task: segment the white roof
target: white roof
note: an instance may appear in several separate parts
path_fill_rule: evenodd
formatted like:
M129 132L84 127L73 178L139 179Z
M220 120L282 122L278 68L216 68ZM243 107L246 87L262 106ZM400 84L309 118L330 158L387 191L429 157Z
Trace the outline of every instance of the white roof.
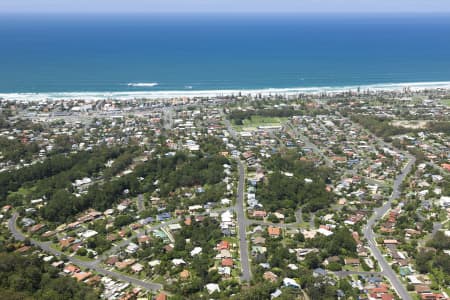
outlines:
M180 224L178 223L174 223L176 224L169 224L168 226L170 230L180 230L182 228Z
M286 277L286 278L283 279L283 284L286 286L292 286L300 288L300 286L294 279Z
M90 178L86 177L80 180L75 180L75 181L74 185L79 186L90 183L93 181Z
M421 281L414 275L410 275L408 277L407 275L407 279L412 283L410 284L420 284L423 282Z
M232 220L233 214L229 211L228 210L226 211L223 213L222 212L221 219L224 222L230 222Z
M218 267L218 273L221 274L230 275L231 273L231 268L229 267Z
M189 206L188 208L190 211L199 210L203 208L203 206L199 205L191 205L193 206Z
M139 246L138 245L134 243L130 243L127 247L125 251L129 253L133 253L137 251L139 248Z
M190 252L191 256L194 256L200 254L202 252L202 248L200 247L196 247Z
M159 260L153 260L148 263L151 267L154 267L160 264L162 262Z
M132 267L131 265L131 269L134 271L140 271L144 268L143 265L142 265L139 263L135 263Z
M186 262L182 259L173 259L172 262L175 266L176 265L186 264Z
M231 203L231 200L226 198L222 199L221 200L221 204L227 204Z
M82 237L87 238L88 238L92 237L98 234L99 233L93 230L87 230L79 235Z
M272 293L271 294L271 299L279 297L282 293L283 292L279 289L278 289Z
M333 232L323 228L320 228L316 231L319 233L326 236L329 236L333 234Z
M218 284L214 283L210 283L206 285L206 289L207 289L209 294L211 294L215 292L215 291L220 292L220 288Z

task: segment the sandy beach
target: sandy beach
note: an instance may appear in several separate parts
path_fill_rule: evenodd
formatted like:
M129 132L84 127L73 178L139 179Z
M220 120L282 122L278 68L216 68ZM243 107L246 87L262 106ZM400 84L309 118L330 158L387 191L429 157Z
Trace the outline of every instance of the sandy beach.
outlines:
M277 94L282 95L337 93L351 91L355 92L359 90L372 92L383 91L403 91L407 89L411 91L416 91L436 89L450 89L450 81L441 81L437 82L422 82L394 83L354 86L328 87L315 87L281 88L254 89L206 90L193 90L155 91L146 91L106 92L67 92L63 93L59 92L39 93L0 93L0 99L8 100L23 101L58 100L71 100L78 99L91 100L112 99L121 100L144 99L164 99L183 98L206 97L218 97L242 95L262 95L264 96Z

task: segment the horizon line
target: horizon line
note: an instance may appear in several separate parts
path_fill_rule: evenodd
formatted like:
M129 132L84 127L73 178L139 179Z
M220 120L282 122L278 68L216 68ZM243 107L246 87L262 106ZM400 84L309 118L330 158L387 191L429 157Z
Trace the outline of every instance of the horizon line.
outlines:
M397 16L420 15L450 15L450 10L448 11L272 11L274 12L266 11L128 11L124 12L114 11L86 11L88 12L80 11L4 11L0 12L0 15L77 15L124 15L122 16L131 15L275 15L341 15L345 16L346 15L393 15Z

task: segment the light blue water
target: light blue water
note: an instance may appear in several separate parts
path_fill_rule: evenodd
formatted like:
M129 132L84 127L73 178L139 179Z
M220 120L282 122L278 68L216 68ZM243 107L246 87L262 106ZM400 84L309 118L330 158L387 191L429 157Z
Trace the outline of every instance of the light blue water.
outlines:
M300 15L280 16L181 16L177 15L157 16L0 16L0 93L37 92L151 91L231 89L248 89L362 85L382 83L437 81L450 81L450 15L394 16L340 16L324 15L304 16ZM127 83L157 83L157 86L128 86Z

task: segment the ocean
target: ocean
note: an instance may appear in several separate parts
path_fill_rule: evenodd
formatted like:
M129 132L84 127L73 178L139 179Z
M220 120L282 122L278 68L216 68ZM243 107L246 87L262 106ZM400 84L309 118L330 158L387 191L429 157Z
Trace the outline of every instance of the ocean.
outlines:
M30 93L62 95L71 94L111 95L115 93L124 95L153 93L166 94L201 93L206 91L249 90L308 90L363 86L390 87L398 84L413 85L425 83L431 86L443 84L450 86L450 15L311 15L293 14L289 15L55 15L0 15L0 93L4 98L6 94Z

